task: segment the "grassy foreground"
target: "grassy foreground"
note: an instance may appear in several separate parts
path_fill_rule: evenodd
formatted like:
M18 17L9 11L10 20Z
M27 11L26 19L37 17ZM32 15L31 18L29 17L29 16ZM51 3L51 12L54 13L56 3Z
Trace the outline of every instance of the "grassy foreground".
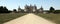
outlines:
M7 14L0 14L0 24L2 24L11 20L22 16L26 14L27 13L11 13Z
M57 23L55 24L60 24L60 14L36 14L39 16L52 21L53 22Z

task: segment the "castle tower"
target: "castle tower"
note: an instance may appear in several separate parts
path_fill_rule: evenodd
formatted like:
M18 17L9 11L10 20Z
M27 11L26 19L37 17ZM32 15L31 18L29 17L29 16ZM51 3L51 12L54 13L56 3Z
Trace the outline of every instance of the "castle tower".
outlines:
M21 12L21 9L19 5L18 10L18 12Z
M41 5L41 8L39 10L40 13L43 13L43 7Z
M36 12L37 10L37 6L35 4L33 7L33 12Z

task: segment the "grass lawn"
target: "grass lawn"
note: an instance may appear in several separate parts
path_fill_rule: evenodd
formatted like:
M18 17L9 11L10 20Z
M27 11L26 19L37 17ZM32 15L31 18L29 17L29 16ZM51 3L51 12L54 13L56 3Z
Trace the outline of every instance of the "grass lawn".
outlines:
M22 16L26 14L27 13L11 13L7 14L0 14L0 24L2 24L11 20Z
M60 14L39 14L41 13L37 14L39 16L52 21L53 22L57 23L55 24L60 24Z

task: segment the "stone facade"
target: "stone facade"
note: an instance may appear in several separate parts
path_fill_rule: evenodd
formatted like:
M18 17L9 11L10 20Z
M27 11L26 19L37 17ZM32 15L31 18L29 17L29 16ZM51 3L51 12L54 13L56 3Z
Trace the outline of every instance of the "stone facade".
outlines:
M27 6L26 4L25 8L25 12L31 13L36 12L37 8L36 5L32 6L33 5Z
M29 5L31 6L25 5L25 9L21 9L19 6L18 11L18 12L22 12L29 13L43 13L43 7L41 6L40 10L39 8L38 10L36 5L33 5L35 6Z
M40 13L43 13L43 9L41 5L41 8L39 10Z
M22 10L19 5L18 10L19 14Z

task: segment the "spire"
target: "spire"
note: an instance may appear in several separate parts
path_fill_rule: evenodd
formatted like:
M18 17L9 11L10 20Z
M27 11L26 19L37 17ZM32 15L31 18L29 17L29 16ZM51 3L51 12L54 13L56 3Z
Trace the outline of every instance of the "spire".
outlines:
M32 6L31 3L30 6Z
M19 5L18 10L21 10L20 6Z
M19 7L20 9L20 6Z
M36 6L36 4L33 5Z
M41 6L40 10L43 10L43 7Z
M42 9L42 4L41 7Z
M27 4L24 6L29 6Z
M34 8L37 9L36 3L35 5L34 3Z
M36 7L36 4L34 4L34 7Z

